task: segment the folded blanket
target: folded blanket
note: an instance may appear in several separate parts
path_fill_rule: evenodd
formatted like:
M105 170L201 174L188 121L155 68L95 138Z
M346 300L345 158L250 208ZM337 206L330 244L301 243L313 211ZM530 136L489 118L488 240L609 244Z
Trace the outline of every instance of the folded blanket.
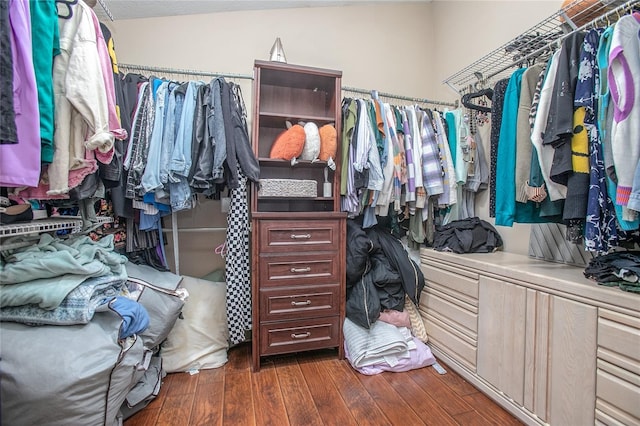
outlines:
M10 321L23 323L31 325L62 325L85 324L90 321L99 306L109 301L126 290L126 272L118 275L111 274L87 279L72 290L69 293L55 309L44 309L35 304L0 308L0 321Z
M68 275L77 275L86 277L96 277L112 273L119 274L124 268L127 258L113 250L114 246L113 235L106 236L98 241L94 241L87 236L72 237L66 240L57 239L48 234L42 234L38 243L18 250L5 257L5 262L0 265L0 285L13 285L44 278L53 278Z
M403 372L428 366L433 365L436 361L429 347L417 338L413 337L413 343L416 347L409 350L409 358L401 358L398 363L392 366L386 362L382 362L362 367L354 367L359 373L366 375L374 375L379 374L385 371L398 372ZM352 359L347 346L345 343L345 357L353 364Z
M352 364L354 367L358 368L383 362L393 365L398 363L399 359L409 357L409 345L406 339L411 339L410 332L405 336L398 327L381 321L376 321L368 330L354 323L346 317L343 329L345 343L351 356Z

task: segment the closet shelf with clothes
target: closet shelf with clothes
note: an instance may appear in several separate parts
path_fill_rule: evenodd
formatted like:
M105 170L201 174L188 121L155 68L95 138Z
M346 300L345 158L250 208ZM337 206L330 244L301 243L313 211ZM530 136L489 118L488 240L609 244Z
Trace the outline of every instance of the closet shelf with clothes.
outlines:
M640 6L640 0L602 0L598 1L590 0L576 0L565 5L556 12L516 37L445 79L443 83L460 93L465 93L478 84L486 87L492 82L509 75L515 67L521 67L547 58L560 44L570 34L598 25L606 25L616 22L623 14Z

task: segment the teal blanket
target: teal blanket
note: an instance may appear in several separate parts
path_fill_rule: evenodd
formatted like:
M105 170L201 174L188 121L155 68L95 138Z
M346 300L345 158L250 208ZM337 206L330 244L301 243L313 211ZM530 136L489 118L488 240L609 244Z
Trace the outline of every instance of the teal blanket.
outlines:
M35 304L44 309L53 309L58 306L70 291L89 278L113 274L119 276L126 273L124 265L128 258L113 251L113 235L107 236L96 242L85 236L64 240L56 239L47 234L43 234L38 243L16 251L5 257L5 262L0 265L0 307Z

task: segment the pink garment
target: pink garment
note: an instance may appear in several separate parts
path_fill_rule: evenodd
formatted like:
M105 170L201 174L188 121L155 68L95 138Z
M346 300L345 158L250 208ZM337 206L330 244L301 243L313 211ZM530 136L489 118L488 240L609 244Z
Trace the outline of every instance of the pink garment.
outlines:
M100 27L100 23L95 13L91 10L91 14L96 34L97 51L101 65L102 75L104 82L107 102L109 131L118 139L123 140L127 138L127 134L126 130L122 128L116 108L116 99L111 60L106 42L103 35ZM103 152L98 148L95 153L97 160L102 163L107 164L111 162L114 152L114 148L112 147L107 152Z
M411 324L409 314L406 310L400 311L395 310L391 309L388 309L381 312L378 320L380 320L398 327L404 327L411 328Z
M50 188L48 174L48 166L44 165L37 187L31 188L21 188L14 192L18 196L27 199L49 200L64 199L70 198L68 192L62 193L50 193ZM97 171L98 167L97 161L93 157L95 151L85 150L85 161L86 167L69 171L68 177L69 189L73 189L81 184L85 177Z
M40 173L41 144L40 135L39 112L37 90L34 67L32 57L32 43L29 4L25 1L11 0L9 7L10 38L12 51L13 69L13 82L15 121L18 140L18 144L0 144L0 186L15 187L27 186L32 187L38 184Z

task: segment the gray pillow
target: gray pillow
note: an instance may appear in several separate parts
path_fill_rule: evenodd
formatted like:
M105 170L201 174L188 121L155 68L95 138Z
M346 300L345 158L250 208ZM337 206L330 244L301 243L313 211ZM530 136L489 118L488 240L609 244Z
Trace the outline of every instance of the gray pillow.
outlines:
M173 327L182 310L187 294L186 290L179 287L183 277L169 272L163 272L145 265L138 265L128 262L125 266L127 271L129 288L136 297L137 301L144 306L150 317L149 327L139 335L143 340L145 347L157 352L160 344L164 341Z

